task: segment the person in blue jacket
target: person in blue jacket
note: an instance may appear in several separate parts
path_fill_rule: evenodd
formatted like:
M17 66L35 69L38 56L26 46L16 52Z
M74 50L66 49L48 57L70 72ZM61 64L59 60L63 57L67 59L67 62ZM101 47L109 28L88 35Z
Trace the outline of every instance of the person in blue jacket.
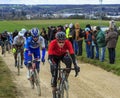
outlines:
M33 56L35 60L36 59L37 59L36 66L37 71L39 74L40 68L40 61L45 62L45 54L46 52L44 38L43 37L39 35L39 29L37 28L32 28L31 31L31 36L27 38L26 39L24 47L25 48L24 53L24 63L29 70L29 64L27 64L33 60ZM42 56L40 53L40 49L42 49ZM27 76L29 79L29 72Z

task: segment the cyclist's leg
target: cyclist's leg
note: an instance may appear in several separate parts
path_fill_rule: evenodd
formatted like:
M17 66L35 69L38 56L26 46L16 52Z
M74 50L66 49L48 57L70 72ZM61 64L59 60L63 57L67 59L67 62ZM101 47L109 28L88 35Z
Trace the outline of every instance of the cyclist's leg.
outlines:
M33 55L34 53L34 59L37 59L36 63L36 67L38 74L40 70L40 48L36 48L38 49L34 49Z
M12 55L14 55L15 67L17 66L17 52L16 52Z
M66 68L71 68L72 62L72 60L70 56L68 55L64 55L62 59L63 62L66 66ZM68 78L70 71L71 70L67 70L66 78Z
M51 73L52 77L51 80L51 84L52 90L53 98L56 98L56 93L57 87L56 89L57 85L57 82L58 72L57 68L58 70L58 65L60 61L59 59L54 59L54 60L56 64L56 70L51 69Z
M25 50L24 53L24 64L27 68L28 66L28 50Z
M56 69L55 74L56 72L55 76L52 76L51 80L51 84L52 90L53 98L56 98L56 94L57 86L57 73L58 73Z
M32 56L33 50L30 48L29 47L28 53L27 60L28 58L27 65L28 70L27 73L27 78L30 79L30 70L32 62Z
M23 64L24 54L24 49L21 49L21 68L23 68Z
M4 54L4 42L2 40L1 42L2 54Z

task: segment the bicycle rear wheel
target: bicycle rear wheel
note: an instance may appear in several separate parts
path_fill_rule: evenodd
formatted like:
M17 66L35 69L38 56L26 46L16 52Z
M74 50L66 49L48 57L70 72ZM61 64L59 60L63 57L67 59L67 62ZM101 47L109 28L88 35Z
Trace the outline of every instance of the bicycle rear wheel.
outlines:
M39 77L37 71L35 69L34 76L35 82L37 90L38 96L41 96L41 92L40 83Z

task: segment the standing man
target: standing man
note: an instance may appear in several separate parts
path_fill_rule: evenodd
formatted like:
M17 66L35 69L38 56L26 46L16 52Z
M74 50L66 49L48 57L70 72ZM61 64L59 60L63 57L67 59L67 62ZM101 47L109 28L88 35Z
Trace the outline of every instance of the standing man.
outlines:
M116 51L115 50L118 38L118 33L114 30L114 26L111 26L110 24L109 29L106 35L106 41L109 55L109 62L110 64L114 64L115 63L115 59Z
M100 27L101 26L97 26L96 28L97 32L97 34L96 38L97 44L99 48L99 58L101 62L104 62L105 56L106 45L105 36L105 32L102 31Z

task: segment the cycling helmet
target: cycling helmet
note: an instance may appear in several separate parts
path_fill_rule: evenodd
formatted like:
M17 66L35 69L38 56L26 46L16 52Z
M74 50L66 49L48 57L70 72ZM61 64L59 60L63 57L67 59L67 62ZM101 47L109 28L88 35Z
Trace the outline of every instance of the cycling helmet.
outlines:
M24 36L24 33L21 31L19 31L18 35L20 36Z
M57 32L56 35L56 39L59 40L65 40L66 38L65 32L60 31L62 32Z
M21 31L25 34L27 30L24 28L22 28Z
M69 28L73 28L73 24L71 22L69 25Z
M39 29L38 28L35 28L31 29L31 35L34 37L38 37L39 35Z
M85 31L89 31L91 30L87 27L86 29L85 27Z

